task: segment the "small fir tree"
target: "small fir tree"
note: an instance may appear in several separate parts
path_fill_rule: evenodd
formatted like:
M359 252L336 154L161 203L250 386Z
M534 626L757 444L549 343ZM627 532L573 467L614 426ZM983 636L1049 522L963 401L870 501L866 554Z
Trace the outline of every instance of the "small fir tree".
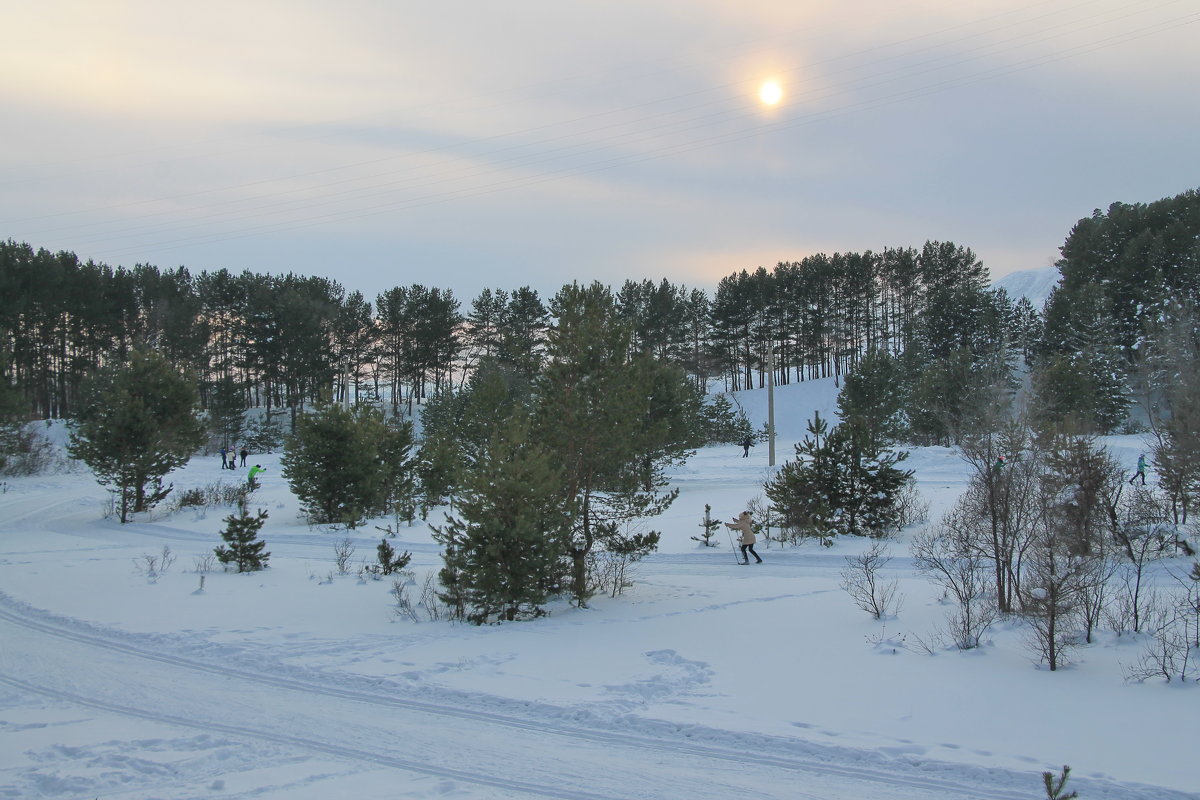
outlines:
M261 508L252 518L243 506L238 515L231 515L225 518L226 526L221 535L227 546L219 546L214 549L217 559L223 564L236 563L238 573L262 570L266 567L270 554L264 551L266 542L258 539L258 535L268 516L267 512Z
M1069 766L1064 766L1061 773L1056 777L1051 771L1046 771L1042 773L1043 782L1047 797L1047 800L1074 800L1080 796L1075 790L1065 794L1065 788L1070 772Z
M383 538L377 548L377 556L379 564L379 572L384 575L390 575L405 568L411 561L411 553L407 551L397 556L395 549Z
M711 518L711 504L705 504L704 511L704 519L700 526L702 529L701 537L693 536L692 539L701 543L706 546L714 547L718 545L712 541L718 530L722 524L722 520L715 520Z

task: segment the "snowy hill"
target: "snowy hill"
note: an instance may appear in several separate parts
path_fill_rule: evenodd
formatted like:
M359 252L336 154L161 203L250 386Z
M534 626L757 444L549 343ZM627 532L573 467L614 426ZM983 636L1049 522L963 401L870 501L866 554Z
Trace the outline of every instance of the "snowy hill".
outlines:
M634 585L615 598L601 593L586 610L559 604L540 620L483 628L397 613L393 583L357 573L383 535L373 527L338 532L306 527L279 470L279 454L255 455L268 471L252 506L265 508L270 570L242 575L213 571L209 558L230 508L190 510L121 525L102 516L106 493L85 473L8 479L0 496L0 798L257 798L261 800L579 798L819 800L1035 800L1044 796L1039 772L1072 765L1071 784L1084 800L1196 800L1200 780L1194 749L1196 686L1125 683L1122 668L1141 653L1141 639L1104 632L1057 673L1039 668L1017 620L997 624L977 651L960 652L937 643L947 608L939 591L915 571L907 549L910 530L891 542L885 574L905 596L897 614L878 622L857 608L838 584L847 559L867 548L863 540L793 546L760 542L763 565L736 565L724 528L716 548L697 543L705 505L727 520L758 495L769 470L762 444L745 459L739 446L704 448L673 475L680 499L650 526L663 532L661 550L635 567ZM786 460L815 408L831 418L838 388L826 379L777 388L778 462ZM935 515L952 503L966 484L963 463L951 448L922 448L907 461ZM413 554L413 582L402 587L415 601L441 561L428 524L419 522L390 541ZM218 470L216 458L195 460L171 478L177 488L201 487L242 476ZM735 396L757 426L765 419L766 391L746 391ZM1109 447L1128 464L1143 445L1137 437L1111 437ZM1166 592L1181 561L1156 564L1146 579ZM348 538L357 550L345 574L336 568L334 544ZM167 569L147 567L166 552L176 559Z
M1014 301L1021 297L1027 297L1036 309L1041 310L1053 289L1062 277L1055 266L1038 269L1022 270L1005 275L992 283L993 288L1004 288Z

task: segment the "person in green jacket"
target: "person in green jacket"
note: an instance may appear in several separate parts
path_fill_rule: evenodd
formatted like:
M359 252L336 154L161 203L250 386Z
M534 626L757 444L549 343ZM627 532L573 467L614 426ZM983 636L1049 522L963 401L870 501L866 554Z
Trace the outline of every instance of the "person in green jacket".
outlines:
M256 485L256 476L266 470L257 464L249 469L248 476L248 484L252 486Z
M1146 470L1146 465L1145 454L1140 454L1138 460L1135 473L1128 482L1132 485L1140 476L1142 485L1145 486L1146 482L1145 472Z

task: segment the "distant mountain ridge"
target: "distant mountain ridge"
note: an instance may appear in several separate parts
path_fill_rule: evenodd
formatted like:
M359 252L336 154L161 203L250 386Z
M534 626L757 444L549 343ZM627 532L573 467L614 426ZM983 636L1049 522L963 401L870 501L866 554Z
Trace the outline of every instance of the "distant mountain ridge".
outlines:
M1021 297L1027 297L1036 309L1042 309L1052 290L1059 282L1061 275L1056 267L1047 267L1043 268L1016 271L993 281L992 288L1004 288L1013 301Z

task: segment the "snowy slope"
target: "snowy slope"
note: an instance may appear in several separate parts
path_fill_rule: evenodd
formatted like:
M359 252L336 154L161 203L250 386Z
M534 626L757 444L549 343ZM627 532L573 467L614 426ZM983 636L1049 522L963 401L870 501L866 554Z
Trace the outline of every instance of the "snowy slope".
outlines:
M1062 277L1055 266L1046 268L1017 271L1001 277L992 283L993 288L1004 288L1011 299L1015 300L1021 297L1027 297L1036 309L1041 310L1053 289Z
M278 455L255 456L268 470L257 504L271 512L264 531L272 568L248 576L195 570L214 545L227 508L162 516L123 526L100 517L105 492L85 474L9 479L0 500L0 798L260 798L264 800L423 798L898 798L902 800L1038 800L1041 772L1069 764L1083 800L1200 798L1200 769L1192 755L1199 688L1157 683L1125 684L1121 667L1140 653L1140 641L1108 635L1076 653L1071 668L1053 673L1036 666L1017 623L999 625L979 652L922 651L916 640L932 641L945 611L936 591L912 571L904 536L892 543L888 575L899 582L905 601L897 617L879 623L856 608L838 584L845 556L861 551L863 542L839 541L833 548L760 546L763 566L738 566L729 547L705 548L696 542L705 503L728 519L756 496L768 471L765 445L743 460L740 447L705 448L675 474L681 497L653 526L663 532L662 550L637 567L636 584L618 598L597 597L588 610L559 605L543 620L485 628L395 616L389 582L336 574L332 544L344 535L306 527L278 472ZM831 417L838 389L829 380L777 389L780 464L815 408ZM935 513L949 506L965 484L962 463L949 448L926 448L908 461ZM424 523L402 531L395 544L414 553L414 593L439 564L437 547ZM174 477L175 486L200 486L226 478L213 459L195 461ZM176 564L154 579L139 567L168 546ZM765 416L765 391L736 395L756 424ZM379 530L352 531L359 555L372 561ZM1143 446L1136 437L1114 437L1108 444L1126 462ZM1180 563L1161 565L1151 579L1167 590Z

